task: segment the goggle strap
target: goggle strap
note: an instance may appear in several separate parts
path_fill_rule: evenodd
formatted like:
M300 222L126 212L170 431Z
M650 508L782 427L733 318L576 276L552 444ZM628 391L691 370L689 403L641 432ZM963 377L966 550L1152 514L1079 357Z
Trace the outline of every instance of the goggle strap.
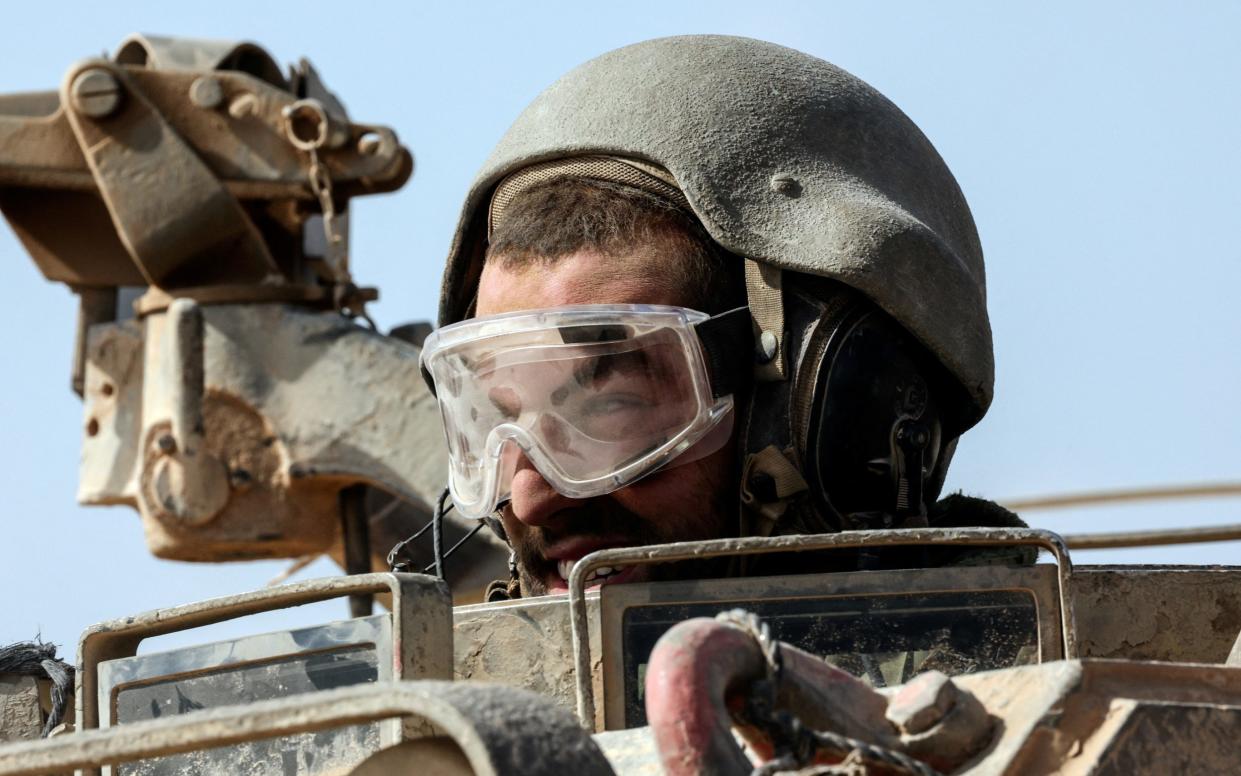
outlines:
M714 316L695 325L694 328L701 345L709 376L713 398L718 398L736 393L744 384L752 369L753 331L749 307L743 306Z

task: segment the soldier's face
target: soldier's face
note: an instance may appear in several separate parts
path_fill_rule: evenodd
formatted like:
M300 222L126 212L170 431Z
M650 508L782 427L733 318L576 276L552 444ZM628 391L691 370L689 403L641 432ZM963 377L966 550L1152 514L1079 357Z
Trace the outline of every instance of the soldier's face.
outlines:
M602 497L582 500L569 498L555 491L526 458L521 459L511 482L511 501L500 511L505 530L516 553L523 596L565 592L572 562L599 549L721 537L735 533L733 511L736 498L732 472L733 448L731 441L717 452L683 465L665 469ZM686 306L686 295L668 269L670 257L642 253L619 259L581 250L551 263L533 262L512 270L496 262L487 263L481 276L477 302L477 316L576 304L656 304ZM704 572L704 568L641 566L601 574L587 586L666 578Z

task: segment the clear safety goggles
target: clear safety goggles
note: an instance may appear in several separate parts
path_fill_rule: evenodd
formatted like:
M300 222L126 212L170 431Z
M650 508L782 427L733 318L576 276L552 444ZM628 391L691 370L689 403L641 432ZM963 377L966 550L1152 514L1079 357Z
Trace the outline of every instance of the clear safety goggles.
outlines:
M463 517L484 518L510 497L512 479L523 455L558 492L572 498L590 498L617 490L674 461L679 465L720 449L730 436L734 385L739 376L738 355L748 360L751 337L749 311L743 307L715 317L685 308L641 305L588 305L516 312L463 321L435 331L423 342L422 370L438 400L447 438L451 497Z

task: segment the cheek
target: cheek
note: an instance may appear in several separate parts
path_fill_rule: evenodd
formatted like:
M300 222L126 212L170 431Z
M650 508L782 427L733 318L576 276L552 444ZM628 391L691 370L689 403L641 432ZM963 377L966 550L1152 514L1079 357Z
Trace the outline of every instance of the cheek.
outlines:
M665 470L614 493L612 497L627 509L643 517L664 541L694 540L730 536L734 534L728 506L734 499L730 473L732 456L723 450L708 457L683 466Z

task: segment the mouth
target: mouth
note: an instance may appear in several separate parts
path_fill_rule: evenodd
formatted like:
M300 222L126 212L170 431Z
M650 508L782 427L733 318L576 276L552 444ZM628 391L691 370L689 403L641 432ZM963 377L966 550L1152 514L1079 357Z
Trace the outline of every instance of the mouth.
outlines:
M626 546L630 546L632 542L615 541L585 543L576 541L551 548L548 561L555 566L545 575L547 594L568 593L568 580L574 566L582 557L599 550ZM592 570L586 578L586 590L595 589L604 585L619 584L636 580L645 568L638 566L619 567L603 566Z

